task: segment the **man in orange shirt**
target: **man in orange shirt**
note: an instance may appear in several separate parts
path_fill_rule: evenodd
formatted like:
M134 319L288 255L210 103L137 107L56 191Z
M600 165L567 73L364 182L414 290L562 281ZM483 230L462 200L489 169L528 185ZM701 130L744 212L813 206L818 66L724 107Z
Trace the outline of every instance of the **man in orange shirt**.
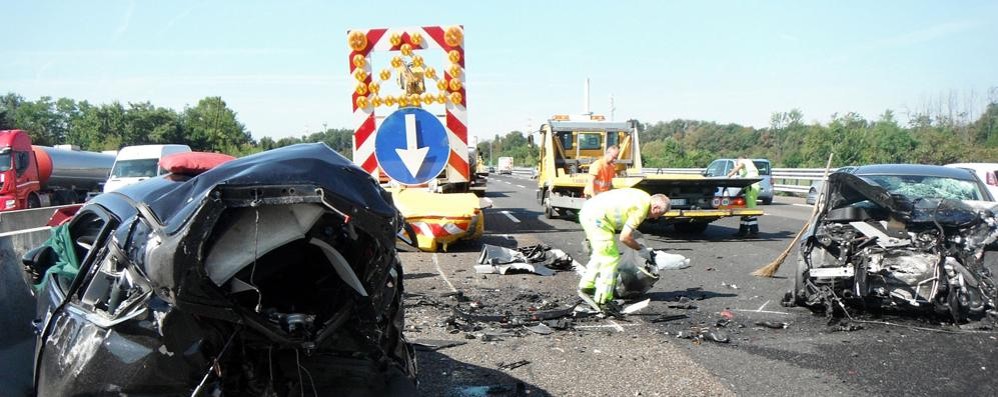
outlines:
M589 173L592 177L584 189L584 195L588 198L592 197L600 193L608 191L612 188L612 180L616 175L615 161L619 153L619 148L615 145L607 148L604 156L592 163L589 168Z

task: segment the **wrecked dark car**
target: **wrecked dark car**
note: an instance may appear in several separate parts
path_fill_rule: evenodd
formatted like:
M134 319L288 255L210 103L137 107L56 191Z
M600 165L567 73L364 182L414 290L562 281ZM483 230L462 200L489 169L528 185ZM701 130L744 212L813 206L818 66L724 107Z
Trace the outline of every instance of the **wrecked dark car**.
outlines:
M912 165L873 165L854 168L829 175L816 215L810 221L800 243L794 283L783 303L802 305L830 314L843 311L848 307L905 312L920 311L957 324L987 320L995 322L998 293L992 273L994 243L998 235L998 206L980 181L971 172L938 166Z
M34 384L38 395L188 395L193 396L414 395L416 386L415 354L403 336L402 270L394 243L403 223L388 194L366 173L323 144L301 144L233 160L195 176L169 175L96 197L78 211L70 223L55 229L53 239L25 255L25 266L35 278L38 312Z

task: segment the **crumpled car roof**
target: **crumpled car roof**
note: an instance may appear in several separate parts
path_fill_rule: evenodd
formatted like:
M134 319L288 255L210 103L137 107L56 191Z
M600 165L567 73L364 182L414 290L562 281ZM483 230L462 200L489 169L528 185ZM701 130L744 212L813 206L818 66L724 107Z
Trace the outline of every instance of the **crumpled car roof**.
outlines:
M166 178L128 186L118 191L134 200L146 203L169 232L177 230L191 215L201 199L218 185L246 186L255 185L285 185L304 184L315 185L376 215L388 218L394 217L397 213L390 197L371 176L356 166L349 160L322 143L312 143L289 146L255 154L230 161L197 176L180 182Z

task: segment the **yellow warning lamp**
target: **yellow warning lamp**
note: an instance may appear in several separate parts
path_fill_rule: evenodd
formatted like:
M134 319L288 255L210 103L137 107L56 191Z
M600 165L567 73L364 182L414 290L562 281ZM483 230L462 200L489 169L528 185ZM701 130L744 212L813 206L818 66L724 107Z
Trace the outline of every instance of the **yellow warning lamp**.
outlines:
M455 64L450 67L448 71L452 78L456 79L460 77L462 72L462 70L460 66Z
M383 104L383 100L378 96L375 96L370 99L371 106L374 107L379 107Z
M437 88L441 91L446 91L448 86L447 81L443 80L439 80L438 82L437 80Z
M447 100L447 95L445 92L441 92L437 95L436 99L439 104L445 104Z
M403 56L410 56L413 54L413 50L411 45L407 43L401 45L400 50Z
M354 74L355 79L359 82L365 82L365 81L368 77L368 75L366 71L362 69L356 69L356 70Z
M399 95L396 101L400 107L404 107L409 106L409 98L404 94L400 94L402 95Z
M390 35L389 40L393 47L396 46L400 45L402 41L401 34L400 34L396 32Z
M396 100L394 96L388 95L383 99L383 103L387 106L393 106L396 102Z
M429 105L433 104L436 99L435 95L431 93L424 93L422 97L422 102L427 105Z
M424 75L425 77L433 80L437 80L438 78L435 68L431 67L427 67L424 71Z
M457 79L454 79L450 80L449 85L450 90L456 92L461 90L462 86L461 81Z
M366 95L368 92L368 86L362 82L360 82L356 87L355 91L357 95Z
M353 65L358 68L363 68L367 65L366 57L360 54L355 54L352 60Z
M358 108L367 108L370 104L367 97L365 96L358 96L356 100L356 104Z
M449 95L448 99L449 99L451 103L455 104L459 104L461 103L463 98L460 92L454 92Z
M414 46L422 48L423 38L421 34L417 32L410 35L410 41Z
M403 62L402 58L398 56L394 56L391 60L390 63L393 68L401 68L403 64Z
M391 78L391 72L390 70L386 68L381 71L379 76L382 81L386 81Z
M422 98L420 94L411 94L409 99L411 104L414 106L421 106L422 100Z
M376 82L371 82L367 87L369 92L373 94L378 94L380 90L380 84Z
M360 31L351 31L348 35L348 43L351 49L355 51L360 52L366 49L368 44L367 38L366 34Z
M458 63L461 59L461 53L456 50L452 50L448 52L448 59L449 59L451 63Z
M463 32L461 28L457 26L453 26L446 29L444 38L447 45L453 47L460 46L463 41Z
M424 66L424 60L422 56L417 55L412 58L412 65L417 68L420 67ZM425 71L424 74L425 76Z

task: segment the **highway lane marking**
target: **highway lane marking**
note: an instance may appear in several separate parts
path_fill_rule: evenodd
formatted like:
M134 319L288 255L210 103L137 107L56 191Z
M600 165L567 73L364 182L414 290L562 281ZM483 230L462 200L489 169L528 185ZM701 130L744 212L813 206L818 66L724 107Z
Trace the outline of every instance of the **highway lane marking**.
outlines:
M447 277L446 275L440 266L438 258L437 253L434 252L432 256L433 261L439 274L449 287L451 291L456 293L458 291Z
M758 310L733 309L730 309L733 311L742 312L763 313L772 314L791 315L791 313L774 311Z
M620 332L624 332L625 330L621 325L616 322L612 320L608 320L608 322L615 326L619 333Z
M18 230L0 233L0 237L6 237L21 234L51 229L51 226L44 226L28 229Z
M521 185L514 185L520 188L525 188L525 186Z
M642 324L620 324L610 320L610 322L614 324L604 325L599 325L577 326L573 328L580 329L593 329L612 328L616 330L623 331L623 327L630 327L639 326Z
M515 217L508 211L504 211L499 211L503 214L508 218L515 223L520 223L520 220Z
M797 206L811 208L814 206L810 204L808 204L792 203L792 205Z
M771 300L767 300L764 304L759 307L760 308L755 311L757 312L761 312L765 307L767 305L771 302Z

